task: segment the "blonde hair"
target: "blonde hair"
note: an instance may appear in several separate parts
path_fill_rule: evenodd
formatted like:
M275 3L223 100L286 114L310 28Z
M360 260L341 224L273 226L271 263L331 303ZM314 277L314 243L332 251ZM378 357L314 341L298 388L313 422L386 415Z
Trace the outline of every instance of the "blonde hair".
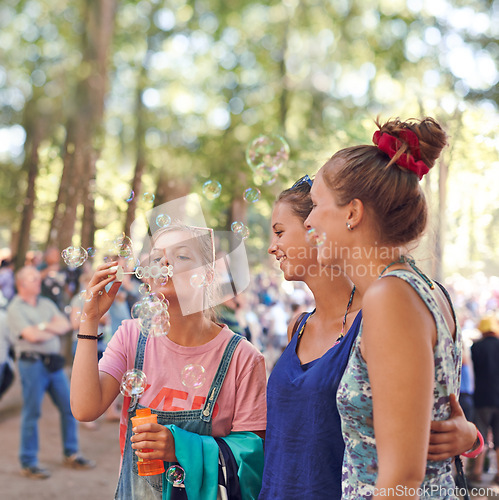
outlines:
M213 230L209 228L190 226L184 224L178 221L172 221L172 223L166 227L158 229L152 234L151 243L153 248L157 240L169 232L178 231L187 232L192 235L197 244L202 263L206 270L206 274L211 278L203 285L204 291L204 303L206 307L204 309L211 320L215 321L217 316L213 308L219 302L218 299L220 295L220 287L216 277L215 266L215 251Z

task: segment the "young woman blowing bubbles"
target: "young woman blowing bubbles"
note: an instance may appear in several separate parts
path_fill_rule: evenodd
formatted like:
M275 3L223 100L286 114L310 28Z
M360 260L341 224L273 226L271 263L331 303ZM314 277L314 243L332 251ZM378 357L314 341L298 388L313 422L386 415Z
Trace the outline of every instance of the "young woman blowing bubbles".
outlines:
M337 387L347 362L350 349L357 333L361 315L359 311L360 299L352 282L339 269L320 269L317 260L317 248L309 243L303 223L311 209L310 190L311 181L307 176L290 189L281 193L272 213L273 237L268 251L278 260L285 279L291 281L304 281L314 294L316 309L300 319L293 333L296 320L291 322L288 331L289 344L274 367L268 382L268 423L266 435L264 477L260 499L339 499L341 495L341 467L343 456L343 443L335 397Z
M93 298L84 304L85 321L81 323L71 382L71 402L74 415L78 420L91 421L102 415L119 393L123 375L130 369L142 370L147 378L147 385L140 399L125 397L121 419L120 438L122 461L116 499L135 499L187 498L213 500L217 499L219 450L227 456L227 444L239 470L235 487L245 499L256 498L260 489L263 460L262 439L266 423L265 387L266 376L263 356L247 341L211 319L206 310L207 296L214 278L214 251L213 234L210 229L173 225L166 230L159 230L153 237L152 261L158 266L173 266L173 279L161 277L152 281L152 289L167 303L171 325L168 335L153 336L142 330L138 319L124 321L109 343L98 365L97 358L97 330L99 321L109 308L120 286L116 279L116 261L99 266L88 286ZM165 469L177 461L186 472L183 486L173 488L165 479L165 473L146 477L138 475L137 462L141 459L157 459L166 462ZM158 418L158 422L133 426L131 419L139 408L149 408ZM193 365L202 370L207 383L188 384L182 376L184 369ZM201 278L204 286L193 286Z

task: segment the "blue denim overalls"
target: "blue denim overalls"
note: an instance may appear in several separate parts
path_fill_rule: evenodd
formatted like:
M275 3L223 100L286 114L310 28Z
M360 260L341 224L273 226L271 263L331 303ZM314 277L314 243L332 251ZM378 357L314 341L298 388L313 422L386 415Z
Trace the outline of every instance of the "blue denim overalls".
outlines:
M118 485L115 495L115 499L126 500L154 500L161 499L163 487L169 485L165 477L165 473L151 476L138 476L137 457L131 446L132 425L131 417L135 415L136 408L143 408L138 402L138 397L133 396L128 411L129 416L121 469ZM183 429L202 435L211 435L212 427L212 416L213 410L231 361L232 357L239 342L244 338L240 335L234 334L227 345L210 388L203 408L195 410L171 411L163 411L151 409L152 413L157 414L159 423L163 425L173 424ZM140 334L135 359L135 368L141 370L143 366L144 355L147 337ZM165 462L165 470L172 464Z

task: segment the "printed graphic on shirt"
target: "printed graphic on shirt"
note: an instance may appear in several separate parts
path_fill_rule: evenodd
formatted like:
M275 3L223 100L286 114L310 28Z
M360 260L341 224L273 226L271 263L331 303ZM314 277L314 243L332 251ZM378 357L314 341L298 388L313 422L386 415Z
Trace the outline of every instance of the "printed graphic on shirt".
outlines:
M164 411L173 411L194 410L201 409L206 401L206 397L200 396L193 396L191 405L188 403L189 399L189 393L185 391L166 387L163 387L150 402L149 407ZM213 413L213 418L215 418L218 413L218 404L216 401ZM150 386L145 389L147 390Z

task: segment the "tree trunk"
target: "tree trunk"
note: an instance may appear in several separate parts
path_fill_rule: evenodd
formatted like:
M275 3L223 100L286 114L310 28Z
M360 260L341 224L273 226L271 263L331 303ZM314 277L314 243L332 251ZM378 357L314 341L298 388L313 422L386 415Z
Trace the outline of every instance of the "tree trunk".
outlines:
M281 59L279 65L280 76L281 81L280 86L281 90L281 94L279 98L280 107L279 112L279 118L283 133L285 133L286 129L286 121L288 110L288 86L286 71L286 58L288 42L289 23L290 22L286 21L283 37L281 55Z
M142 101L142 94L146 77L146 70L147 64L143 64L139 78L138 88L136 95L136 106L135 110L137 119L135 135L136 143L136 152L137 156L134 173L131 186L131 193L133 196L128 205L124 227L124 233L128 236L130 233L131 225L135 219L138 198L141 192L142 182L142 178L145 168L146 161L145 157L144 136L145 131L144 120L144 107Z
M442 282L444 273L443 266L443 257L445 244L447 196L447 183L449 167L447 162L442 158L439 163L439 176L438 191L439 195L438 200L438 207L437 224L435 238L434 276L437 281Z
M54 218L48 239L49 242L55 242L61 249L72 244L79 213L79 206L83 201L83 211L80 244L86 247L93 245L95 228L95 214L94 201L96 174L96 165L101 145L103 112L107 80L108 55L113 33L116 0L94 0L87 3L85 29L82 42L83 63L91 68L89 76L80 81L76 89L74 106L70 111L66 126L68 139L66 142L64 166L58 198L54 210Z
M438 282L443 282L444 278L444 257L445 249L446 227L447 195L447 183L449 172L449 165L451 164L455 141L460 136L462 129L462 118L463 114L460 110L456 110L453 116L446 119L439 119L439 121L448 132L453 139L449 148L439 159L438 199L437 218L435 236L433 271L433 275ZM453 124L454 130L450 130L450 124ZM425 114L420 115L425 117Z
M145 167L145 160L142 154L138 153L134 173L134 175L131 186L131 193L134 193L133 197L128 203L128 205L124 227L124 233L129 236L131 226L135 218L137 203L137 199L141 191L142 181L142 177Z
M73 124L70 120L66 127L66 137L63 149L63 166L57 199L54 206L53 215L48 235L47 237L46 248L53 246L58 246L59 236L60 231L67 201L67 195L71 178L72 154L74 150L74 129Z
M247 205L241 197L237 197L232 200L229 211L229 229L231 224L235 221L239 221L247 225Z
M85 248L94 247L95 225L95 201L96 179L96 154L92 151L90 151L86 162L87 168L87 174L83 188L83 213L81 235L81 245Z
M38 149L43 136L44 124L42 118L36 117L31 125L27 129L27 137L25 145L25 159L23 169L27 171L27 189L23 204L22 216L16 248L15 267L16 270L24 266L26 254L29 248L30 244L31 225L34 214L34 208L36 196L35 185L38 173L39 163L39 158Z
M124 226L124 233L129 236L131 225L135 219L136 215L137 202L141 192L142 184L142 176L144 172L146 164L146 156L144 143L146 126L145 121L145 111L142 99L142 95L148 81L147 70L149 66L150 58L152 52L151 47L152 37L156 35L157 31L154 21L155 14L162 5L161 3L157 3L150 13L150 26L147 38L147 48L138 79L135 108L136 124L135 139L136 137L136 160L134 174L131 185L131 193L133 193L133 197L129 202L127 209L126 218Z
M183 179L177 177L173 177L166 167L161 169L157 185L157 188L155 196L155 204L160 205L169 201L183 197L189 194L191 186L189 182Z
M84 208L81 229L81 245L87 248L94 245L95 227L95 194L97 173L96 168L96 163L99 158L102 141L97 140L103 136L102 123L104 112L104 104L108 78L107 74L108 68L108 57L114 30L114 21L117 4L116 0L95 0L89 7L87 14L88 37L86 41L86 57L96 69L85 82L87 100L91 110L88 117L87 141L84 150L85 167L87 176L82 198Z
M66 202L60 231L58 235L57 246L61 249L65 248L73 243L74 231L77 219L77 210L82 197L83 182L85 169L89 167L85 164L85 148L88 147L88 122L83 115L80 121L76 123L75 134L74 152L71 157L69 166L70 172L70 178L66 195Z

